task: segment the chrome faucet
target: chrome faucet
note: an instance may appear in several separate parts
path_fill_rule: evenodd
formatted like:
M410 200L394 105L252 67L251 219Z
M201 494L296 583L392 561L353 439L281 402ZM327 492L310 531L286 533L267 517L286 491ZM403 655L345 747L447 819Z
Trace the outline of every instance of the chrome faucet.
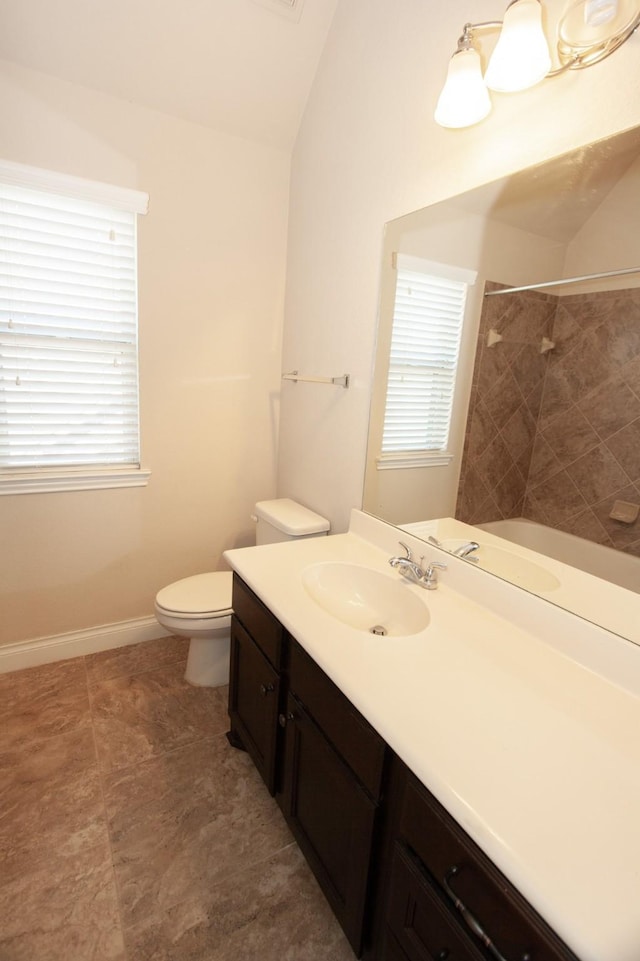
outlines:
M436 561L429 563L426 569L421 568L424 558L421 558L420 565L413 560L412 553L409 547L402 542L399 542L401 547L406 551L405 557L395 556L389 559L389 564L398 570L400 574L427 590L435 590L438 584L436 570L446 570L447 565Z
M453 555L463 558L467 558L471 560L477 561L479 558L471 558L470 555L474 552L478 550L480 545L476 541L471 541L462 545L453 551Z
M400 546L405 550L406 554L404 557L399 556L395 556L389 559L389 564L398 570L401 575L417 583L423 579L425 573L421 566L414 562L411 550L405 543L399 542Z

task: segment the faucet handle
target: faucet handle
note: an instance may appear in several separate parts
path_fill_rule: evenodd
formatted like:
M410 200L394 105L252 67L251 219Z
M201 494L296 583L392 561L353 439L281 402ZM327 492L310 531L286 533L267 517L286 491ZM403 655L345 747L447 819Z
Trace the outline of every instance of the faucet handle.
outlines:
M410 548L403 542L399 542L400 547L402 547L406 553L406 559L410 561L412 560L412 552Z
M431 561L428 565L425 571L423 580L425 588L429 590L434 590L438 587L437 570L447 570L447 564L439 561Z

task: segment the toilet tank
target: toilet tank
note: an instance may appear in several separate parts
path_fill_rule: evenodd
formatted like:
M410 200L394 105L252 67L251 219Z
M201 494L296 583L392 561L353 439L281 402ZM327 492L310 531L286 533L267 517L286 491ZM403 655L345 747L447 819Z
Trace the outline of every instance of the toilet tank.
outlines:
M330 521L287 497L255 503L255 517L257 522L256 533L256 545L282 542L296 539L302 537L311 537L326 536L330 528Z

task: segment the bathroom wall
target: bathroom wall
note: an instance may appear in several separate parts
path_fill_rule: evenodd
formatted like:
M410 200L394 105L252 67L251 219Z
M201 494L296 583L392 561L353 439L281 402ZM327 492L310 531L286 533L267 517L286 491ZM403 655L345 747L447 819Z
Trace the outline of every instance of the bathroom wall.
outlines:
M571 240L567 248L563 276L567 277L583 275L626 267L640 266L640 232L638 228L638 207L640 195L640 157L624 174L602 202ZM615 279L607 279L604 285L608 289L640 286L640 273ZM579 287L581 291L603 289L603 280Z
M148 488L0 497L0 645L152 615L155 591L176 578L219 566L225 548L251 542L254 528L249 516L255 499L274 496L289 170L289 154L222 134L2 62L0 66L0 157L150 192L149 214L139 220L141 427L143 465L152 471Z
M640 287L624 290L566 295L558 299L552 337L557 346L550 355L527 488L523 515L597 542L640 555L640 522L626 523L609 517L616 499L640 505Z
M471 524L522 516L605 545L640 555L640 521L626 523L609 517L616 499L640 505L640 287L627 289L556 296L537 291L486 298L479 335L473 389L456 517ZM491 348L486 345L487 331L494 326L505 339ZM544 334L556 344L553 351L539 354L540 337Z
M467 0L451 0L447 5L425 0L340 0L293 156L283 357L285 367L320 374L352 374L352 386L348 391L319 385L283 385L278 477L279 494L296 497L331 519L335 531L347 528L350 507L361 504L378 305L384 222L640 122L640 36L635 36L612 57L587 71L566 74L519 95L495 97L493 114L481 124L463 131L445 131L434 124L432 116L451 53L471 10ZM548 35L552 37L565 0L545 0ZM483 20L502 18L505 0L486 0L478 12Z

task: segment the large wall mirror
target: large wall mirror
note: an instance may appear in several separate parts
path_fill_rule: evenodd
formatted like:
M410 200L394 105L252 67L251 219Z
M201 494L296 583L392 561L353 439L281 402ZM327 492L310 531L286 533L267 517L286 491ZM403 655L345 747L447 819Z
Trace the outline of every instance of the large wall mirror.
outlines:
M481 545L467 559L640 644L640 228L640 129L634 129L388 223L385 232L378 338L363 504L365 510L454 552L470 540ZM476 282L468 289L448 444L449 462L435 465L390 467L380 458L399 255L476 273ZM613 594L599 593L594 578L614 585ZM589 575L570 584L572 567ZM436 519L456 519L448 526Z

